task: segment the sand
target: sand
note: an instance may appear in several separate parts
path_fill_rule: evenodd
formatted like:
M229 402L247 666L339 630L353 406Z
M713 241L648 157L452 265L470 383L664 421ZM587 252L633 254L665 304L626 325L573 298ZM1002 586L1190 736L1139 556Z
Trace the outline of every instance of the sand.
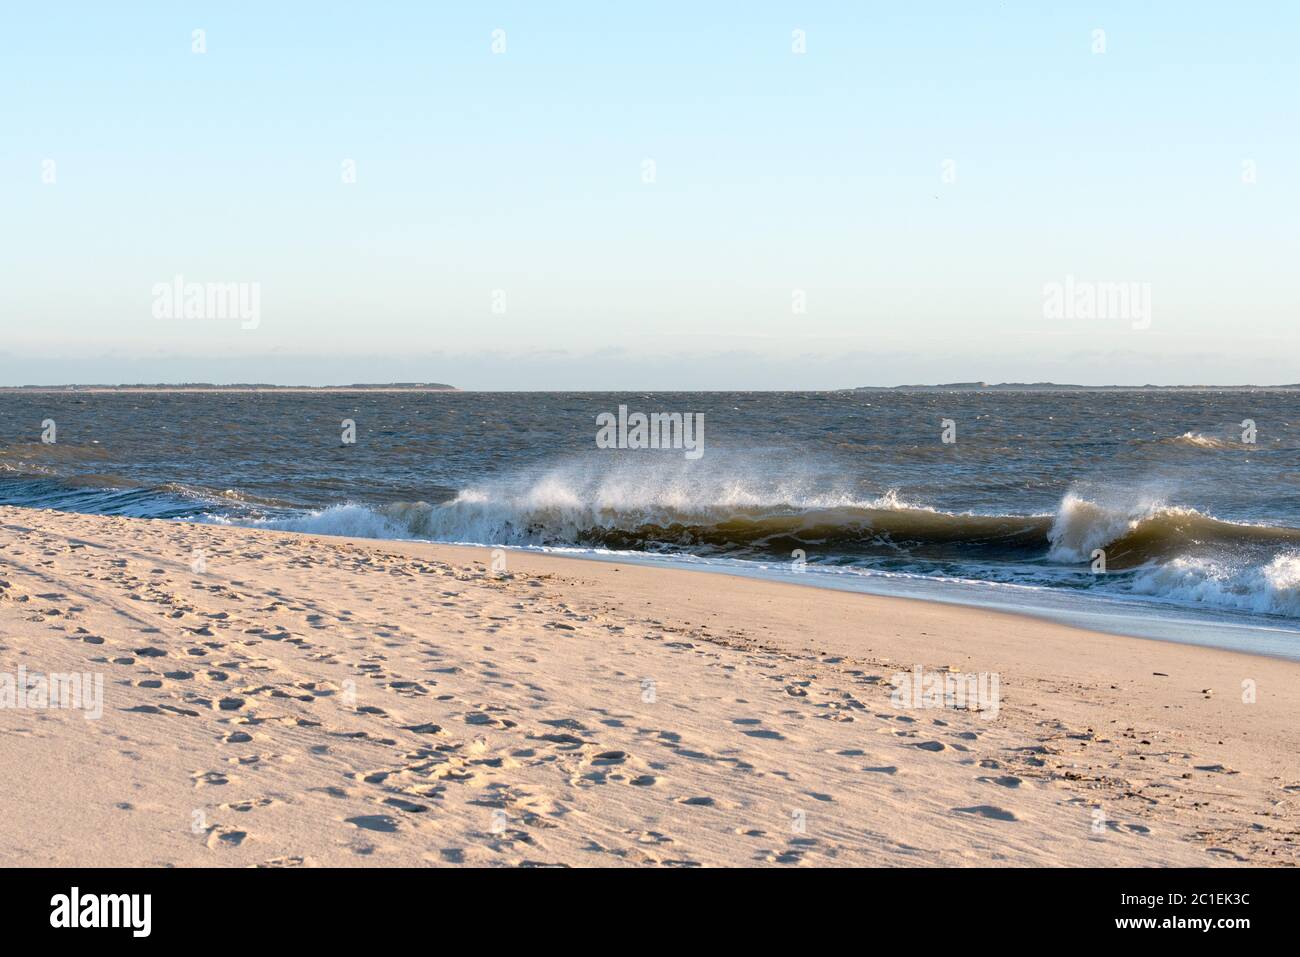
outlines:
M0 507L0 673L85 673L103 677L102 717L74 709L0 707L0 861L3 865L292 866L351 865L1147 865L1296 864L1300 781L1300 664L1262 657L1095 633L1014 615L693 572L471 548L357 540ZM997 708L899 707L890 681L916 668L997 676Z

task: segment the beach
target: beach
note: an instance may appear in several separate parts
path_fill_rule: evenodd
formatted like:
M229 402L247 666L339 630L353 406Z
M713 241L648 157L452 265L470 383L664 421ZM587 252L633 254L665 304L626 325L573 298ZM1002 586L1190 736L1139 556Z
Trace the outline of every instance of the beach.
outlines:
M0 819L0 860L7 866L722 865L1175 866L1296 864L1300 817L1300 664L1263 656L1104 634L1001 612L690 571L510 550L302 534L263 529L0 506L0 668L13 688L57 674L101 679L100 706L58 707L17 696L0 707L0 760L6 782ZM983 677L996 698L960 705L897 693L943 675Z

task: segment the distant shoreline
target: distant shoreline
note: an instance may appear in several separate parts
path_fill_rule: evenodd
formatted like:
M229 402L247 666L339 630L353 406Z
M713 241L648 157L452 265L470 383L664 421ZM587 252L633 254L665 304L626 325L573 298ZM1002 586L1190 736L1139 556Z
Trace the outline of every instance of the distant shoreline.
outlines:
M0 393L79 393L83 394L114 393L259 393L267 392L302 393L352 393L393 392L412 393L435 392L460 392L456 387L439 383L418 384L414 383L368 384L329 386L286 386L267 384L240 384L220 385L196 383L171 385L167 384L95 385L91 384L0 386Z
M1205 391L1228 392L1281 391L1300 391L1300 384L1258 385L1245 384L1233 385L1157 385L1127 386L1115 385L1091 386L1074 384L1042 383L1007 383L991 384L984 382L963 382L933 385L861 386L844 391L865 392L1120 392L1200 392Z
M521 390L479 389L465 390L443 383L384 383L318 386L295 386L243 383L221 385L201 383L109 385L101 384L79 384L0 386L0 394L98 394L113 393L136 394L269 393L441 393L486 392L619 394L630 390L650 394L733 393L1025 393L1260 392L1300 392L1300 383L1269 385L1152 385L1130 386L1113 385L1095 386L1049 383L976 383L920 384L783 390L727 389L646 389L626 390L594 389L525 389Z

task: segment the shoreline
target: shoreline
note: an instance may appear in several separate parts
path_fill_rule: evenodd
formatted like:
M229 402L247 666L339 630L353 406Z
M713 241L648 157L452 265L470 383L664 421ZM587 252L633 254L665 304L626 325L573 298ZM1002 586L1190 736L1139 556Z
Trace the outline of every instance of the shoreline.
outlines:
M770 573L771 562L753 561L754 568L708 561L694 562L679 556L646 553L582 552L579 548L477 545L459 542L451 547L497 549L524 554L537 554L578 561L621 562L641 567L719 574L737 579L761 581L895 600L937 604L956 608L984 611L1055 624L1114 637L1213 649L1283 661L1300 662L1300 629L1284 626L1292 620L1252 619L1242 612L1243 620L1214 621L1210 613L1233 615L1233 610L1190 606L1171 601L1162 602L1148 596L1092 595L1075 607L1044 604L1015 607L1008 601L988 601L968 596L975 590L1000 587L1023 588L1039 600L1076 598L1041 586L1024 586L977 580L958 581L921 577L906 580L914 594L869 577L855 578L821 575L813 570L800 576ZM1175 632L1204 633L1225 630L1294 636L1296 649L1285 653L1249 646L1249 642L1223 644L1208 640L1168 636ZM1119 627L1122 621L1145 618L1144 612L1152 613L1158 625L1145 628L1146 633ZM939 592L950 586L955 597L947 597ZM356 539L360 541L408 541L400 539ZM1091 610L1093 604L1109 610ZM1202 617L1179 617L1180 613ZM323 533L304 533L333 537Z
M103 673L104 717L0 708L0 759L15 785L3 801L0 853L9 864L458 864L1189 865L1297 863L1300 663L1255 654L1105 634L999 611L603 559L0 507L0 671ZM896 707L891 682L919 668L926 674L997 675L1001 698L993 714L949 707Z

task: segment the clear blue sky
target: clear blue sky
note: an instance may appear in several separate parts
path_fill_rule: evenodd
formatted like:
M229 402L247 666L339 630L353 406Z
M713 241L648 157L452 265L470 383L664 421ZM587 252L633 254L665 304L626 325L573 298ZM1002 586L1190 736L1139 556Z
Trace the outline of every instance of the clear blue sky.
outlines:
M818 388L974 379L1141 383L1300 381L1300 3L1000 3L954 0L934 3L388 3L49 3L10 5L0 37L0 263L0 382L258 380L304 383L422 379L476 388ZM1116 319L1044 319L1043 285L1065 279L1150 283L1151 328ZM152 288L180 273L187 281L259 283L260 323L154 318ZM205 30L207 53L192 53L192 30ZM792 53L793 30L806 31L806 54ZM356 183L340 182L347 159L356 161ZM506 52L492 52L493 30L505 31ZM794 290L806 295L806 313L792 313ZM1096 29L1105 30L1105 53L1092 52ZM655 161L655 182L643 182L644 160Z

